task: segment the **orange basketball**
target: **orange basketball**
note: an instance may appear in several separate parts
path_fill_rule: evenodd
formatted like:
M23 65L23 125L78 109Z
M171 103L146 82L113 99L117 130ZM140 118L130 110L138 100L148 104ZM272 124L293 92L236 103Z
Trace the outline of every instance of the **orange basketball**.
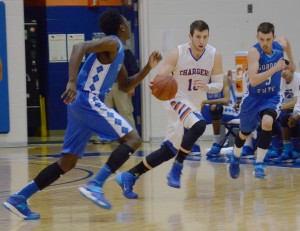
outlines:
M158 75L153 79L152 83L153 82L152 86L150 88L152 92L151 93L158 99L162 101L170 100L170 99L174 98L177 92L178 86L177 82L173 76L168 76Z

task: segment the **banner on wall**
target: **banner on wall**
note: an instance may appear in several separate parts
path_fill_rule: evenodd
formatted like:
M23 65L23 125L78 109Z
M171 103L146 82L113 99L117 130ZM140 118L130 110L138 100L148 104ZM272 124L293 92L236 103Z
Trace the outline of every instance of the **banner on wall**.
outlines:
M10 129L9 114L9 106L8 89L8 85L7 64L7 60L6 39L6 31L5 10L5 6L3 2L0 2L0 36L1 34L0 41L0 133L8 133Z

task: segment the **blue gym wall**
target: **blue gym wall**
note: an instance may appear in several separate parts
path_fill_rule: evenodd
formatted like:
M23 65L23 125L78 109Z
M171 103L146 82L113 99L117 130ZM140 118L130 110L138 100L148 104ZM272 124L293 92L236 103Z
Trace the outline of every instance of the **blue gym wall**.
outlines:
M41 77L40 81L41 95L45 97L46 103L47 129L50 130L61 130L66 128L67 120L67 116L66 105L64 105L60 97L64 91L68 80L68 63L49 63L48 46L48 34L76 34L81 33L85 34L85 40L91 40L93 32L100 32L97 23L99 15L108 8L115 8L125 15L127 19L131 21L132 29L135 35L135 54L138 58L139 53L138 48L137 13L132 9L120 7L101 7L91 8L84 6L49 6L47 7L25 7L25 20L32 19L37 20L40 33L39 34L40 47L39 52L40 69ZM140 103L139 97L140 93L138 88L137 90L137 95L134 100L135 114L138 113L140 116Z
M8 86L8 78L7 65L7 61L6 30L5 10L5 6L3 2L0 2L0 57L2 61L2 79L0 82L0 133L8 133L10 130L9 109L9 105Z

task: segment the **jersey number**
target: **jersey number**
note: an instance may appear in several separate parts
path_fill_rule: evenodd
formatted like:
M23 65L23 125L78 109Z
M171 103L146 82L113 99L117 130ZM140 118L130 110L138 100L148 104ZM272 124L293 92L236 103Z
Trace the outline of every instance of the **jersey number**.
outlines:
M188 91L197 91L199 88L197 84L197 81L193 82L193 79L189 79L188 81L189 83L188 87Z

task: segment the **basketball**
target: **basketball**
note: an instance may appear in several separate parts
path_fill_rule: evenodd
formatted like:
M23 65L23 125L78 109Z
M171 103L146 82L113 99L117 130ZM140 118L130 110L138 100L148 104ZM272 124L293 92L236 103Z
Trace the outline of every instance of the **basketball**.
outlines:
M173 76L156 75L152 82L152 86L150 88L152 92L151 92L158 100L165 101L174 98L177 92L178 86L177 82Z

